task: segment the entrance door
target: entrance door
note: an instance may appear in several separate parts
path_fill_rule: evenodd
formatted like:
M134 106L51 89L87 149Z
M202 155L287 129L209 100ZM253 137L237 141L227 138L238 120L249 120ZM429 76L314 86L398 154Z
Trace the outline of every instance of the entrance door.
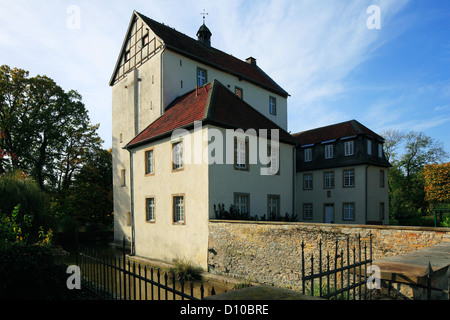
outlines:
M334 204L326 204L325 207L325 223L333 223L334 221Z

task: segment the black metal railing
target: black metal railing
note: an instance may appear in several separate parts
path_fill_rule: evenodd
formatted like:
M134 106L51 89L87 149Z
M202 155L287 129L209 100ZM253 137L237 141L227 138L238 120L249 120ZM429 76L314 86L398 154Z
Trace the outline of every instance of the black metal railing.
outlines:
M319 240L318 247L312 251L309 259L305 257L305 243L302 241L302 293L327 299L348 299L358 300L371 298L371 291L367 289L366 269L372 262L372 235L369 233L369 248L366 241L362 242L360 234L351 245L350 238L347 237L344 245L340 246L339 239L335 239L334 248L329 248L324 256L322 239ZM330 255L330 249L333 249L334 253ZM309 267L307 261L310 261ZM309 274L307 275L307 268Z
M178 280L172 275L158 268L131 261L126 257L125 242L124 240L121 254L111 255L103 255L91 249L78 247L77 252L77 264L80 268L83 285L102 299L113 300L200 300L207 295L215 295L215 290L212 286L210 290L205 290L203 282Z

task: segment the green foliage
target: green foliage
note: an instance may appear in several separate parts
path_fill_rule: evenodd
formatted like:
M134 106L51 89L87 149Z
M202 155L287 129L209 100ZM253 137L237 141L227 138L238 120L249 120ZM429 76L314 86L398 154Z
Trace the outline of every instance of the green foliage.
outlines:
M8 299L9 300L50 300L73 299L76 292L67 289L66 283L68 275L66 273L66 266L57 263L55 257L53 250L48 246L28 246L18 243L12 243L6 245L0 246L0 300Z
M199 267L194 265L188 261L181 259L183 260L178 260L176 261L174 266L168 269L168 273L172 275L176 280L181 281L181 280L186 281L190 281L201 280L202 278L202 274L203 270Z
M392 166L389 170L389 184L390 218L392 222L396 221L402 224L407 223L405 219L412 220L408 223L418 224L423 216L426 216L430 211L430 204L426 198L424 166L428 164L443 161L449 156L444 150L441 143L436 141L420 132L413 132L405 133L394 130L389 130L381 134L386 138L385 149L385 153Z
M230 205L228 212L225 208L224 204L218 204L217 207L214 203L214 208L215 214L217 219L226 220L257 220L257 216L250 216L249 214L241 213L240 212L234 205Z
M42 230L51 228L52 220L47 212L48 204L48 197L31 178L18 171L0 175L0 217L2 224L0 228L2 232L0 240L16 241L16 237L21 238L24 243L40 241L39 234L46 233Z
M259 221L257 220L264 221L278 221L293 222L298 221L298 217L294 214L290 215L286 212L284 216L281 215L277 217L270 213L266 218L266 214L260 217L256 215L252 216L248 214L242 214L234 205L230 205L229 211L225 210L225 205L221 204L215 205L214 203L214 208L216 219L227 220L242 220L247 221L245 220Z

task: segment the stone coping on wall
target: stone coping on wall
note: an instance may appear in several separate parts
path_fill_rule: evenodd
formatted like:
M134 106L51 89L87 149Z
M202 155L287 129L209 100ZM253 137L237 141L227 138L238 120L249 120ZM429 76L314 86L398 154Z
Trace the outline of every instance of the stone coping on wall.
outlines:
M295 225L300 226L323 227L350 228L371 229L401 230L422 231L444 232L450 233L450 228L440 227L407 226L387 225L373 225L351 224L337 224L323 223L301 222L291 222L269 221L240 220L226 220L210 219L209 222L212 223L223 223L246 224L285 225L289 225L293 226Z

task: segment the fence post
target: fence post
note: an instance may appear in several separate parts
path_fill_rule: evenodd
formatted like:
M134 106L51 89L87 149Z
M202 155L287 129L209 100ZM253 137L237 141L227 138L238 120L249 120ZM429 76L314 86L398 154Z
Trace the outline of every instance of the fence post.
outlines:
M433 271L431 265L430 261L426 271L427 281L427 300L431 300L431 283Z
M446 275L447 275L448 286L447 291L448 289L447 295L448 293L448 300L450 300L450 266L448 266Z
M304 250L305 244L303 239L302 241L301 247L302 251L302 293L305 294L305 265L304 254Z
M123 239L122 258L123 256L123 280L124 296L124 300L128 300L126 298L126 260L125 241L125 235L123 238Z

